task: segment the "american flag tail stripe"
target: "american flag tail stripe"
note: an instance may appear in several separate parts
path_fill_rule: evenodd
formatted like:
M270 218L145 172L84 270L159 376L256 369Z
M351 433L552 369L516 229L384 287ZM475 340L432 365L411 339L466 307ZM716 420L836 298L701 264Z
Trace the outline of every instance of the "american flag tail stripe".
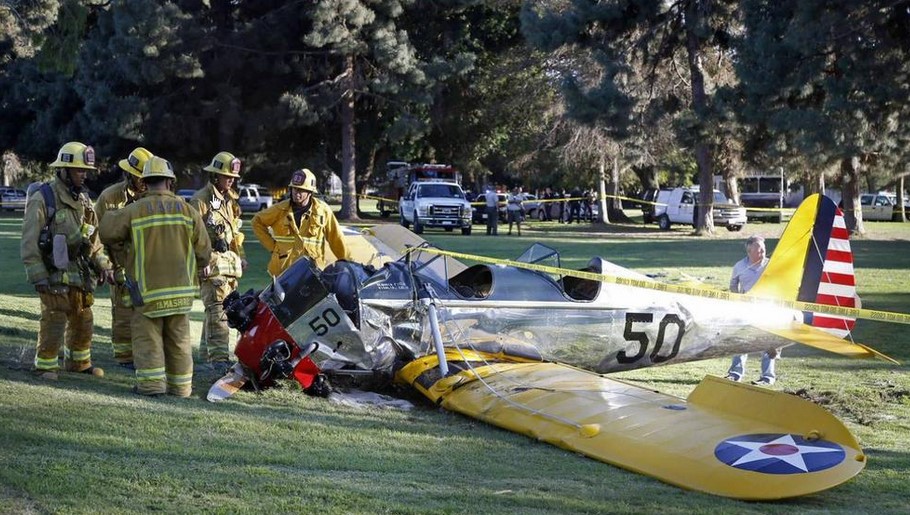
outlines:
M829 198L820 195L818 208L804 268L802 280L797 300L841 307L859 307L860 302L856 294L853 258L843 213ZM855 324L855 318L804 311L804 322L842 338L849 336Z

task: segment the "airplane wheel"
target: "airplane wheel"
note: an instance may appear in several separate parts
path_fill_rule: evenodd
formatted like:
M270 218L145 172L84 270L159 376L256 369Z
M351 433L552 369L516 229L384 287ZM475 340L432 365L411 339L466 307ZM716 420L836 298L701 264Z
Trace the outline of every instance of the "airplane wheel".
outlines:
M416 211L415 210L414 217L414 230L413 228L414 233L418 234L422 234L424 229L423 224L420 222L419 217Z
M660 229L665 231L670 229L671 223L669 218L665 213L664 215L660 215L657 219L658 226Z

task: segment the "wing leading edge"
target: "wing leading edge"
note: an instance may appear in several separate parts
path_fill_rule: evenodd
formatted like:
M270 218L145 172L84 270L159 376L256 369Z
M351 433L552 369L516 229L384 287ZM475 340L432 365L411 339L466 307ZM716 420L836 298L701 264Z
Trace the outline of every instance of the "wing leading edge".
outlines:
M863 469L866 458L855 438L844 425L824 409L791 395L708 377L685 400L652 391L561 364L542 362L487 364L483 356L471 355L477 368L469 368L463 354L451 352L449 366L463 371L440 380L435 356L427 356L408 365L398 373L398 380L413 386L445 408L680 487L721 496L747 500L774 500L820 492L849 480Z

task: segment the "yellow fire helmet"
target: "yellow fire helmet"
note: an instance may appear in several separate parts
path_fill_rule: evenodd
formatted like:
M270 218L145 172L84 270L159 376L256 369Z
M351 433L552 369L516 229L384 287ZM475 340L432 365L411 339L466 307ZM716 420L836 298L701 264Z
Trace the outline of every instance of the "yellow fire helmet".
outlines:
M153 157L153 153L142 147L137 147L131 152L127 158L119 161L119 167L125 171L136 177L142 177L144 166L149 159Z
M308 169L304 168L293 172L289 185L289 187L301 189L315 194L317 192L315 175Z
M73 141L67 143L60 148L57 158L54 162L49 165L52 168L77 168L91 170L96 170L95 161L95 153L93 148L82 143Z
M174 179L176 178L173 168L170 162L162 158L153 155L145 164L143 168L142 177L144 179L155 177L164 177Z
M241 160L229 152L221 151L213 157L211 164L202 169L209 172L236 178L240 178L242 166Z

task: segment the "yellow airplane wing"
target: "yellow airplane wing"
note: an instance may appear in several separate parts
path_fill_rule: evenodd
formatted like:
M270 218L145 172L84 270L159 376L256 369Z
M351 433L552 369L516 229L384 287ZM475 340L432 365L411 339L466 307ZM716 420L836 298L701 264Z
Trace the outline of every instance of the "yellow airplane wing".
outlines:
M767 332L793 341L801 344L853 358L869 358L876 357L900 366L898 361L868 346L843 339L811 326L804 324L795 324L789 329L774 329L760 328Z
M818 406L791 395L732 382L709 376L684 400L564 365L544 362L504 362L488 364L494 356L471 355L466 358L456 351L448 353L450 368L461 371L440 380L436 355L414 361L400 371L396 379L413 386L442 407L683 488L744 500L768 500L788 498L822 491L847 481L863 469L866 458L855 438L839 420Z

